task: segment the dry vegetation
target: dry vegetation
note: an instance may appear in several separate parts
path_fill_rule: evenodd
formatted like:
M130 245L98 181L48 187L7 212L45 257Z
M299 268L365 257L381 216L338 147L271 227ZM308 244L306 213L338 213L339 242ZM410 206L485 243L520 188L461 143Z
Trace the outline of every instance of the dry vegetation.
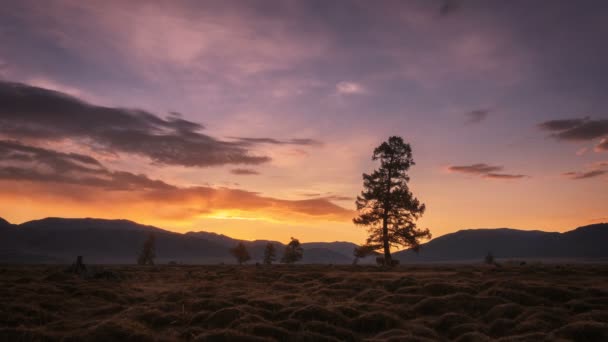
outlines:
M400 267L390 271L382 271L375 267L297 266L195 266L107 267L98 279L85 279L65 273L59 266L0 266L0 341L60 340L89 340L102 341L125 340L149 341L178 340L216 341L413 341L434 340L479 341L499 339L503 341L536 341L551 340L608 341L608 266L577 266L533 265L496 268L477 266Z

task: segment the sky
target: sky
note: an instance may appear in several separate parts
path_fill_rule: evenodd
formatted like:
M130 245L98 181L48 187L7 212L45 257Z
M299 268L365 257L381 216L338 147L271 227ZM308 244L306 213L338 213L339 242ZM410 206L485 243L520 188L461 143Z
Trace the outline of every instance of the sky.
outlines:
M365 241L366 229L354 226L355 198L362 189L362 176L378 166L370 159L374 148L394 134L411 144L416 165L410 170L410 188L428 209L418 225L429 228L435 237L462 229L503 227L565 231L584 225L608 221L608 22L608 3L602 0L552 1L432 1L140 1L4 0L0 14L0 216L14 223L47 217L123 218L180 232L208 230L237 238L314 241Z

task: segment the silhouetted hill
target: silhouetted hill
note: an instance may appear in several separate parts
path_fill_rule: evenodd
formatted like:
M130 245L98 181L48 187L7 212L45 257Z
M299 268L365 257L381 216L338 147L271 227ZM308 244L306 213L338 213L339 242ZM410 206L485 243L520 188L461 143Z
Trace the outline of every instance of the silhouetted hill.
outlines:
M490 251L496 258L545 259L567 259L608 258L608 248L605 247L608 242L608 224L596 224L578 228L572 231L561 233L537 231L528 231L504 228L496 229L477 229L463 230L442 236L423 244L418 254L410 250L395 253L395 257L404 262L429 262L480 261Z
M187 263L234 263L233 259L227 250L241 241L246 245L252 257L252 262L261 262L265 246L269 242L275 244L278 261L281 257L285 246L281 242L264 240L246 241L234 239L225 235L205 232L176 233L126 220L48 218L14 225L0 218L0 263L70 263L79 255L83 255L88 263L114 263L129 264L134 263L142 244L152 231L156 237L157 263L172 261ZM492 252L497 259L575 259L608 258L608 224L594 224L563 233L509 229L477 229L463 230L436 238L423 245L419 254L409 251L403 251L393 254L403 262L481 262L488 252ZM313 242L301 244L304 250L303 263L317 263L350 264L353 260L352 254L355 244L348 242ZM374 262L374 256L360 262Z
M0 230L5 229L11 228L13 226L10 223L2 218L0 218Z
M310 243L302 243L302 247L304 251L302 263L322 263L345 264L352 263L353 258L352 255L356 244L348 242L314 242ZM234 246L241 241L247 248L252 258L253 262L261 262L263 259L264 249L269 242L274 244L277 252L277 261L281 256L285 247L283 243L277 241L265 240L260 240L250 241L233 239L225 235L208 232L187 232L186 236L194 236L204 238L229 248Z
M206 232L191 232L184 234L167 231L153 226L141 225L131 221L123 220L47 218L40 220L31 221L18 225L13 225L0 218L0 263L71 263L77 255L83 255L88 263L114 263L129 264L134 263L142 244L151 232L155 233L157 262L164 263L171 261L187 263L231 263L235 261L227 250L241 241L221 234ZM352 250L356 244L337 242L303 244L304 252L303 263L352 263ZM285 245L276 241L257 240L255 241L243 241L251 254L253 262L262 261L265 246L269 242L275 243L278 261L282 255ZM349 249L347 256L340 253Z
M142 225L125 220L75 219L48 218L15 225L10 229L3 231L0 240L0 255L11 255L11 262L23 255L24 262L29 260L31 255L35 255L37 260L46 258L51 262L71 262L78 255L83 255L86 261L93 263L134 263L141 247L150 232L154 232L156 239L156 249L159 262L171 260L178 260L184 262L212 262L223 261L226 256L226 251L224 247L204 239L193 237L186 237L182 234L166 231L155 227Z

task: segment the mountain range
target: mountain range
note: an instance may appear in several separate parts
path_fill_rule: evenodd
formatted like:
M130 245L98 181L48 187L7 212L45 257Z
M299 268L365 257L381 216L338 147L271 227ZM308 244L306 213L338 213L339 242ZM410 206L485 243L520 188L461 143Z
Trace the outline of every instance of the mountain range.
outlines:
M249 251L253 262L260 262L267 242L274 242L279 259L285 246L281 242L264 240L247 241L234 239L224 235L201 231L182 234L125 220L48 218L27 222L17 225L0 218L0 263L70 263L79 255L84 256L85 262L111 264L133 264L141 247L151 232L156 236L156 262L163 263L174 261L180 263L231 263L235 262L227 250L242 241ZM422 245L419 254L407 249L394 253L394 257L406 263L447 262L480 262L489 251L498 259L523 259L600 261L608 259L608 223L585 226L563 233L509 229L475 229L463 230L436 238ZM355 244L350 242L312 242L302 244L304 251L303 263L334 264L352 264ZM373 263L373 256L360 261L364 263Z

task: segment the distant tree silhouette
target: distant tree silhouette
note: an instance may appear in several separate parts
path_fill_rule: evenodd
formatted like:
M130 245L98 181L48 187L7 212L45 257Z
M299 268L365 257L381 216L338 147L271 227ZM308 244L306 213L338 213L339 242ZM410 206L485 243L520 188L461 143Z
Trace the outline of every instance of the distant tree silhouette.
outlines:
M276 250L274 244L270 242L269 241L265 247L263 261L264 264L269 265L276 260Z
M490 252L488 252L484 259L484 262L487 264L491 265L495 264L495 259L492 253Z
M399 136L393 136L373 150L372 161L380 160L380 168L369 174L363 174L363 185L364 189L357 198L356 205L360 215L353 219L354 224L368 227L368 236L366 244L371 250L384 250L385 265L393 265L390 248L399 246L408 247L418 251L421 240L431 238L430 230L418 228L415 221L423 215L425 207L410 191L407 183L410 179L407 172L414 163L411 147Z
M245 245L241 242L239 242L236 246L230 249L230 253L234 256L239 264L242 264L250 260L251 258L247 249Z
M143 246L138 257L137 261L139 265L154 265L155 253L155 237L154 233L150 233Z
M291 264L296 262L302 259L303 255L303 249L298 239L291 237L291 241L286 245L285 250L283 256L281 260L284 263Z
M356 246L354 249L353 253L354 257L353 264L354 265L358 264L358 260L362 258L364 258L371 255L376 255L377 253L372 246L367 245L364 245L360 246Z

